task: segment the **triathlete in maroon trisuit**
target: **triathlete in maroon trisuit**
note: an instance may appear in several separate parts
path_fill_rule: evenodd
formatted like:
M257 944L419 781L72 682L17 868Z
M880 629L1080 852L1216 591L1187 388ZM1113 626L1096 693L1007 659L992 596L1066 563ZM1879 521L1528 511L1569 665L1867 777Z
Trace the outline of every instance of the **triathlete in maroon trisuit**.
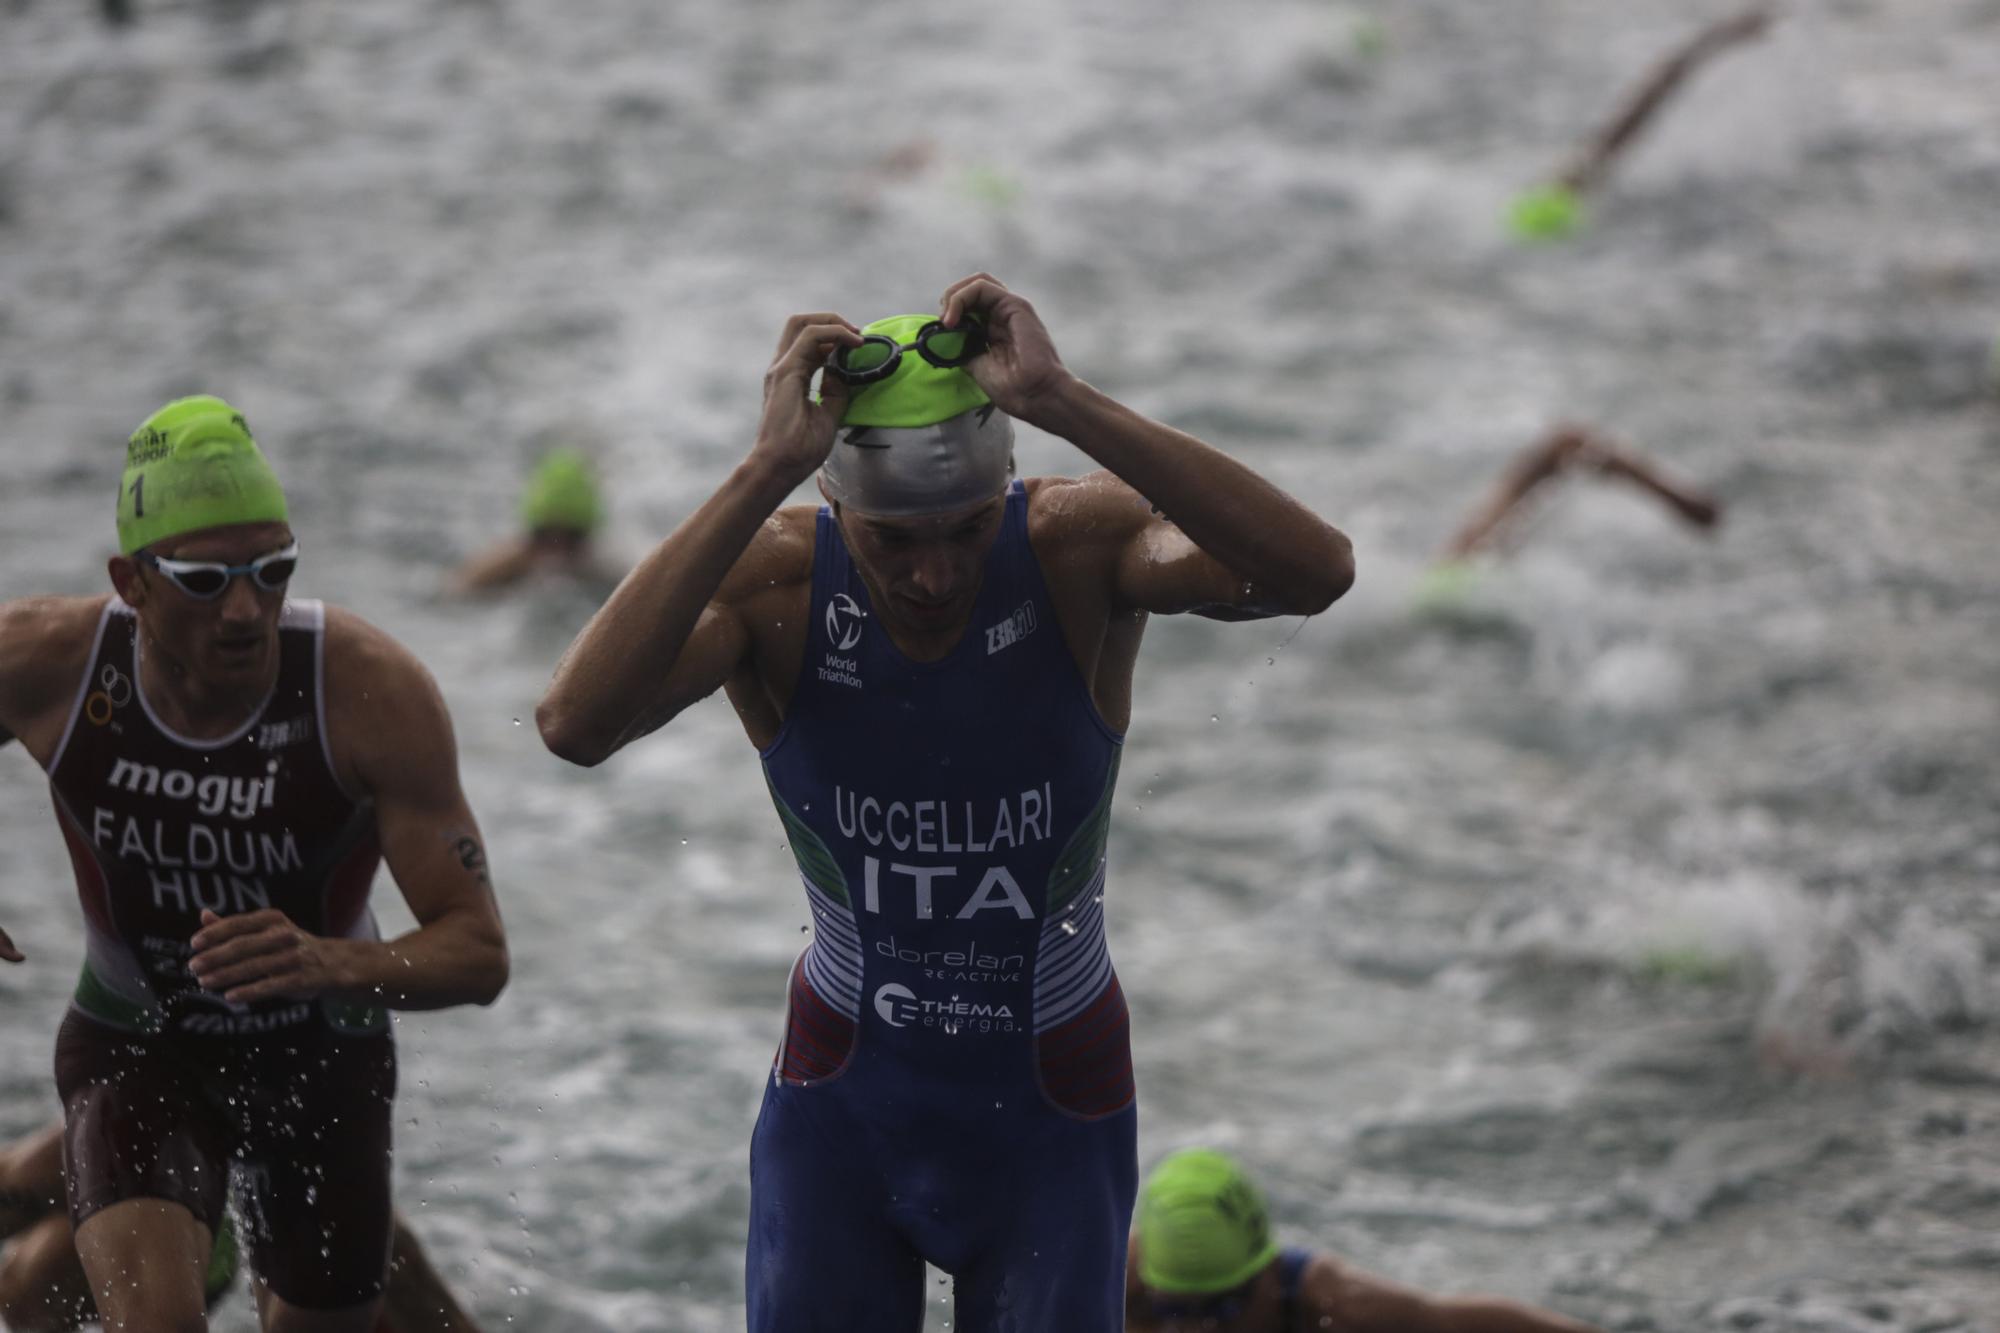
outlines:
M450 722L434 683L405 649L350 614L284 596L298 553L278 485L235 409L208 397L172 402L132 436L121 486L113 597L30 599L0 606L0 742L16 737L47 771L86 917L87 961L57 1041L56 1076L65 1111L64 1170L77 1247L107 1331L202 1329L202 1278L233 1175L246 1219L244 1243L270 1292L262 1323L278 1333L358 1333L375 1327L390 1247L389 1167L395 1059L385 1011L489 1002L506 982L507 952L477 828L460 789ZM371 878L385 858L419 925L411 934L383 942L366 904ZM0 957L21 958L0 932Z

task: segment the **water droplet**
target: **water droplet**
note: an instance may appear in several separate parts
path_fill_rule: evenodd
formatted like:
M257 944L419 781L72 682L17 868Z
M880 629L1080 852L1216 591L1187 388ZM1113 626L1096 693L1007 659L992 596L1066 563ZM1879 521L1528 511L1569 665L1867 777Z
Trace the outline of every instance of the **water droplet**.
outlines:
M1078 933L1078 926L1072 921L1066 920L1060 923L1062 929L1067 935L1074 936Z
M521 719L515 716L512 720L512 724L517 727L521 725Z
M1212 714L1210 719L1211 723L1219 723L1219 715Z
M1274 666L1275 664L1275 657L1267 657L1267 665Z

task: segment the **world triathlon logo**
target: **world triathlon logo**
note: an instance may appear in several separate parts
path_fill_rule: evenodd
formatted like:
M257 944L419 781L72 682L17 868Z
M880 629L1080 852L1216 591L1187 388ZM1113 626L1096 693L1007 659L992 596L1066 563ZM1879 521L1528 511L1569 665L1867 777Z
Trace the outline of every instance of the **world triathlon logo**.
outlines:
M862 634L862 620L867 616L851 595L843 592L835 595L826 608L825 621L827 635L835 650L844 652L857 646Z

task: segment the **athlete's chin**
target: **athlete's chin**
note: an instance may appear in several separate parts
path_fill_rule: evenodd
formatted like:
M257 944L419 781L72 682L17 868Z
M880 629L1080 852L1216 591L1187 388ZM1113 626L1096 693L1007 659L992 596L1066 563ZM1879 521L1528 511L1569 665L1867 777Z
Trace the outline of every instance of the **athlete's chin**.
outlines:
M955 627L965 619L965 611L960 598L954 598L943 603L922 601L898 594L897 599L898 609L908 621L925 629L938 630Z
M225 638L212 641L207 656L207 674L218 681L248 680L259 676L271 662L272 646L263 636L239 638Z

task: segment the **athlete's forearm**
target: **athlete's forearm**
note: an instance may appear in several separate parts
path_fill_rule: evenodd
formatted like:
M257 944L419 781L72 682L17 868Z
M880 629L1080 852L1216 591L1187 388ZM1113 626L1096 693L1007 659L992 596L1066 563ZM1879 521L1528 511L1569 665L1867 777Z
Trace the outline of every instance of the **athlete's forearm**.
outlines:
M1354 573L1352 546L1346 536L1249 468L1201 440L1143 416L1078 380L1033 411L1031 423L1069 440L1140 493L1198 546L1255 586L1260 603L1289 614L1316 614L1351 587Z
M491 1003L505 986L510 968L506 941L488 914L470 910L450 911L404 935L388 941L328 940L333 952L334 994L399 1010L432 1010L462 1005Z
M546 745L559 756L584 765L599 762L642 732L648 706L662 679L672 670L702 614L759 529L792 491L792 482L750 459L737 467L718 490L626 576L565 653L536 712L537 723Z

